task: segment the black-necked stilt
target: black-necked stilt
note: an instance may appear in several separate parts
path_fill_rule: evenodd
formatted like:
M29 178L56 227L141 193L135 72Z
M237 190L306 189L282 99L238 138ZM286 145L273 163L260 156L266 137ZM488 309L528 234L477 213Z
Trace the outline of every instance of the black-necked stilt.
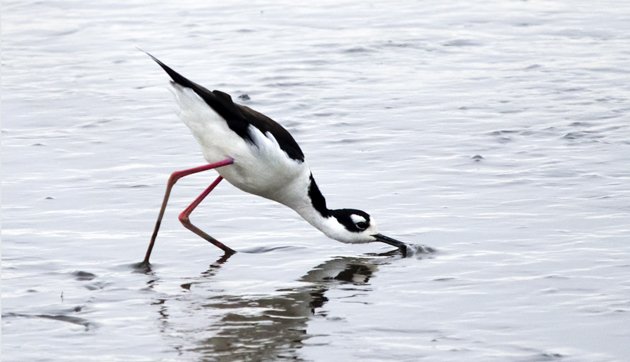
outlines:
M194 137L201 146L204 157L209 163L205 165L172 173L169 179L160 212L143 263L148 263L172 187L181 177L216 168L219 175L178 217L184 226L229 254L236 252L193 225L189 219L190 214L217 185L224 178L233 185L244 191L276 201L293 209L306 221L332 239L347 243L383 242L399 248L404 256L408 250L406 244L379 233L373 219L364 211L353 209L329 209L306 162L302 150L288 131L270 118L248 107L234 103L229 95L217 90L211 91L187 79L151 55L147 53L172 78L171 85L180 108L179 116L190 129Z

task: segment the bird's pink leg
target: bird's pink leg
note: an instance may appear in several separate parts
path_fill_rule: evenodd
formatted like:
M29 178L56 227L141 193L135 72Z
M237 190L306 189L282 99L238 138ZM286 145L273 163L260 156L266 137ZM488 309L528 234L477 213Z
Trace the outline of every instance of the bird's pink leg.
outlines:
M222 181L223 177L219 175L216 180L203 191L185 210L180 213L179 218L180 221L185 227L214 245L221 249L227 254L231 254L235 253L235 251L209 235L191 223L189 217L192 212L218 184Z
M209 164L189 169L174 172L170 175L160 211L154 229L143 263L147 265L157 236L170 194L172 188L179 179L186 176L208 170L232 164L234 163L234 159L228 158L228 159L214 163ZM222 177L220 177L212 183L212 187L205 195L204 197L221 181Z

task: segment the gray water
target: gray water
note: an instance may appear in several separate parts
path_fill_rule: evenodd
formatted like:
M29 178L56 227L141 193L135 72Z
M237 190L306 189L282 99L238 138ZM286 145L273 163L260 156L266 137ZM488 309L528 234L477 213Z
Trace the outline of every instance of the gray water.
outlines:
M298 6L289 1L178 2L170 5L140 1L114 2L51 1L3 1L2 12L2 361L212 361L216 360L507 361L624 361L630 353L630 7L626 2L546 1L431 2L427 1L327 1ZM188 177L177 184L154 251L151 271L133 268L143 258L169 172L203 164L199 147L175 114L166 76L138 47L144 48L198 83L251 99L239 101L274 118L290 130L300 144L330 206L366 209L387 235L437 250L404 259L384 244L345 245L326 238L286 208L222 183L191 217L195 224L240 252L225 261L218 250L179 225L177 215L215 176L214 172Z

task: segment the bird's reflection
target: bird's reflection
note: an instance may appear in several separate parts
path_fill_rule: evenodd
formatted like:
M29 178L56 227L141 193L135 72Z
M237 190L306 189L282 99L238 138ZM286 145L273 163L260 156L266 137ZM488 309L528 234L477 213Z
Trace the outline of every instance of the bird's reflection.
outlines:
M353 258L341 257L332 259L312 269L298 280L304 282L303 286L279 290L271 296L255 297L228 296L224 295L216 297L204 307L220 309L224 311L223 316L211 328L218 332L215 335L199 342L196 351L206 356L226 360L256 360L299 359L297 352L302 346L304 340L310 337L307 331L307 322L315 315L326 316L318 312L328 300L326 293L329 289L341 284L348 285L357 290L367 290L369 280L378 267L375 258Z
M222 292L201 305L218 318L205 327L203 331L197 331L197 337L205 334L211 336L196 341L196 347L188 349L212 360L272 360L285 359L300 360L299 351L305 340L312 337L307 330L307 323L312 318L326 318L326 313L322 307L328 302L327 292L338 287L342 290L351 292L353 298L359 298L370 291L370 280L380 265L388 263L398 255L394 254L367 255L362 257L335 257L313 268L297 280L300 286L290 288L280 289L270 295L260 296L231 295ZM219 270L226 259L215 262L202 275L202 280L198 283L207 283ZM159 300L160 321L166 322L169 315L163 300ZM196 283L184 283L181 288L189 289Z

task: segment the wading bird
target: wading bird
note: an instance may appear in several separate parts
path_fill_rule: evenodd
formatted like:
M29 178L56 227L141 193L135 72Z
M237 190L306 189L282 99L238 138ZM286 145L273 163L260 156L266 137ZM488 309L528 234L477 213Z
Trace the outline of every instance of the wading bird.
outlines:
M143 263L148 264L170 194L172 187L182 177L216 168L219 175L179 216L181 223L190 230L224 251L227 256L236 252L198 228L190 222L190 214L223 179L242 190L280 203L293 209L306 221L329 237L344 243L358 243L383 242L399 248L404 256L407 252L407 244L378 233L374 220L364 211L353 209L329 209L305 160L305 156L297 143L287 130L270 118L248 107L233 102L229 94L216 90L211 91L187 79L153 56L147 53L170 77L174 94L180 109L179 116L188 127L201 147L203 155L208 164L197 167L174 172L170 176L157 221Z

